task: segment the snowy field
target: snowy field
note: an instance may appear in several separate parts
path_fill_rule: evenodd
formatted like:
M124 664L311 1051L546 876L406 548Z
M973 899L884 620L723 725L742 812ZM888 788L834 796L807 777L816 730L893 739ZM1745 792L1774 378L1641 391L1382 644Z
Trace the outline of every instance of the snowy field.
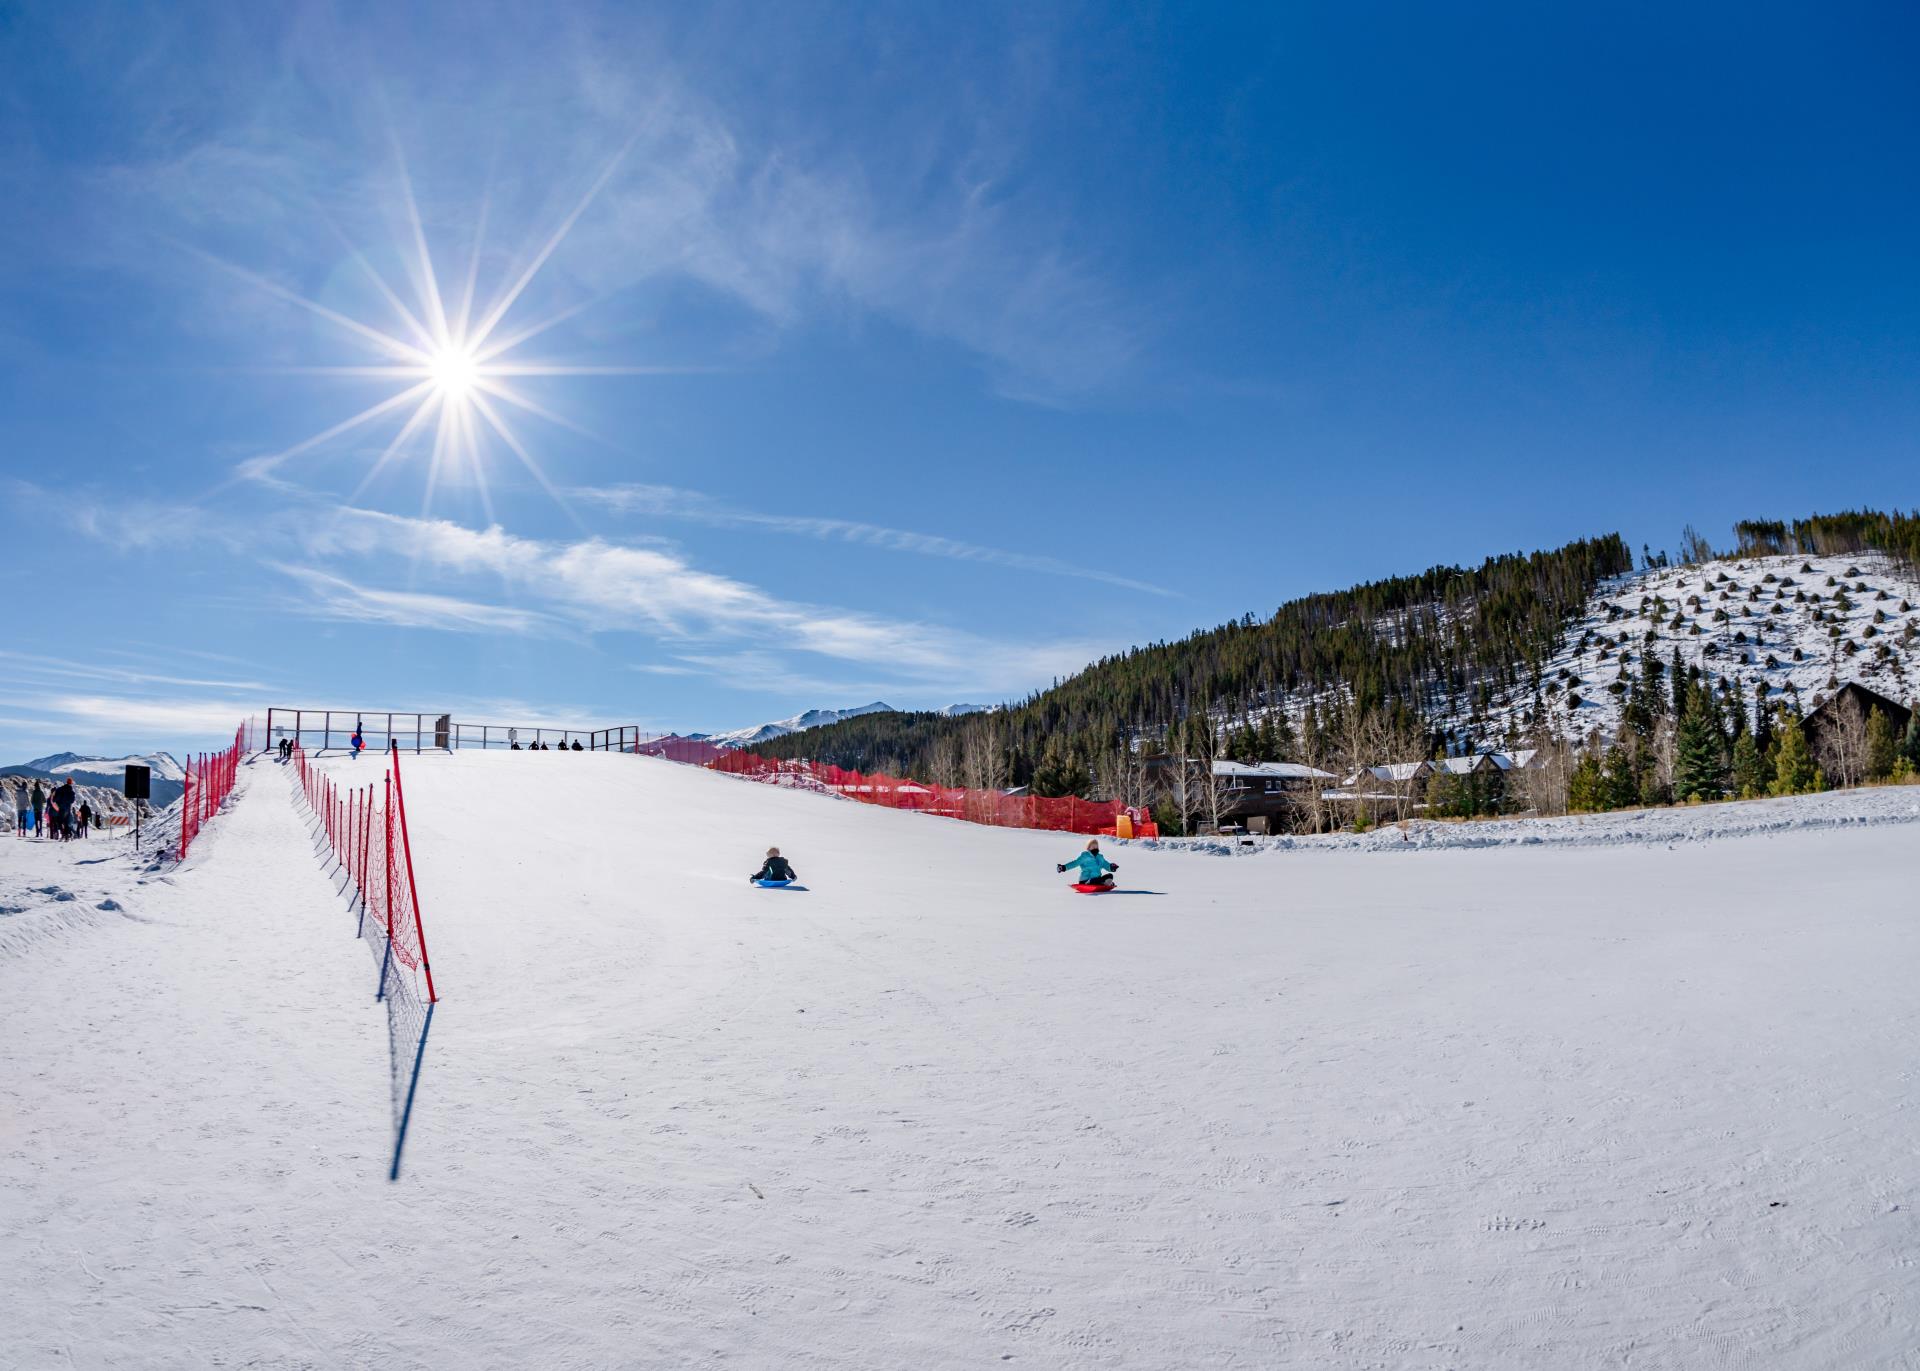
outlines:
M1053 871L1077 840L970 827L604 754L473 754L408 761L408 798L427 934L441 991L402 1179L390 1186L386 1038L369 963L278 767L259 762L184 868L163 878L79 845L0 844L8 915L37 929L0 947L0 1368L1197 1367L1920 1367L1920 1149L1916 1113L1919 817L1863 796L1874 822L1778 825L1749 837L1381 851L1263 852L1253 861L1137 845L1118 852L1124 894L1076 897ZM744 880L769 842L782 846L810 890L758 892ZM43 886L79 891L89 912L52 923Z

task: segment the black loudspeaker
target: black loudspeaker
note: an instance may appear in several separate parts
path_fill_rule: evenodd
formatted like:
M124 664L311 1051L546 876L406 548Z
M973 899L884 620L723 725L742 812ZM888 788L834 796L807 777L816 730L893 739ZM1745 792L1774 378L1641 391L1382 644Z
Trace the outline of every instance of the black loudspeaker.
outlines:
M151 770L149 766L128 764L125 769L123 791L126 798L131 799L146 800L150 799L150 784Z

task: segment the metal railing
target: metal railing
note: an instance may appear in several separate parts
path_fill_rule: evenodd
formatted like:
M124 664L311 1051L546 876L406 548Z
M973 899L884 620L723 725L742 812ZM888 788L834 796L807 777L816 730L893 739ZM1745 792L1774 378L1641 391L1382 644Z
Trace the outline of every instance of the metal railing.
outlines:
M274 707L267 710L267 726L259 746L268 750L288 739L312 756L349 749L357 731L367 752L447 750L464 749L531 749L541 747L570 750L577 741L583 750L632 751L658 736L631 725L592 729L538 725L512 725L455 721L451 714L413 711L338 710Z

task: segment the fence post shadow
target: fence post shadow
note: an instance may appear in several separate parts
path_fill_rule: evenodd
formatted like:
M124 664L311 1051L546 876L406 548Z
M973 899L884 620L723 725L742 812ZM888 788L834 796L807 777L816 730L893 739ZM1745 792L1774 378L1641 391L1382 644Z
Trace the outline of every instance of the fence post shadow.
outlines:
M415 1099L427 1041L436 1004L430 1001L426 1006L419 1033L414 1045L406 1097L397 1122L394 1150L389 1175L390 1182L397 1182L400 1171L402 1156Z

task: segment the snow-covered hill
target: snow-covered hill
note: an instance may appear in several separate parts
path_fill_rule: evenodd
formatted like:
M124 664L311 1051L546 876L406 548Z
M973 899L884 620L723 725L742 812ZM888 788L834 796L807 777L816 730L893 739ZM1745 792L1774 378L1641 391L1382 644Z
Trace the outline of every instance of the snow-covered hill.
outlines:
M1734 683L1750 706L1757 683L1765 683L1770 701L1785 697L1810 710L1838 684L1855 681L1897 701L1920 699L1920 585L1877 554L1731 558L1694 566L1651 569L1612 578L1599 588L1580 621L1571 626L1548 666L1538 705L1548 725L1569 738L1614 737L1620 726L1622 697L1612 689L1626 665L1638 676L1649 653L1669 667L1677 648L1682 664ZM1483 725L1460 715L1442 722L1483 745L1498 741L1512 722L1520 733L1537 705L1529 686L1496 698Z
M9 844L0 871L0 925L33 920L42 932L0 948L0 1109L7 1157L0 1259L0 1366L755 1367L1694 1367L1901 1367L1920 1338L1909 1023L1920 925L1906 917L1915 824L1877 823L1714 842L1221 856L1117 845L1122 891L1084 898L1053 872L1079 839L969 825L752 784L667 762L596 752L568 760L567 805L528 804L555 764L510 752L408 758L410 843L440 991L400 1183L389 1185L392 1061L372 968L282 768L258 761L183 866L152 874L81 845ZM744 878L777 840L810 889L757 891Z

